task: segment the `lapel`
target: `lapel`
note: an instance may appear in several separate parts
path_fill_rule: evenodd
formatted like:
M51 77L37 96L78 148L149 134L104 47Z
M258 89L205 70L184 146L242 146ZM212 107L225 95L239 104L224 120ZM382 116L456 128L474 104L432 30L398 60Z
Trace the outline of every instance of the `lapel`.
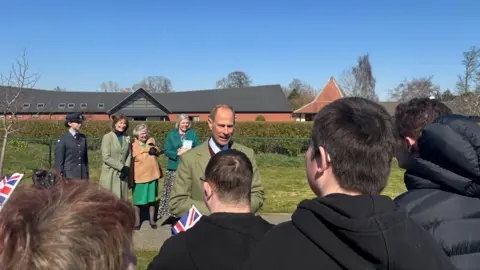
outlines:
M122 138L123 142L121 146L120 143L115 133L113 132L111 132L111 135L110 135L113 141L114 141L113 145L117 148L123 150L126 145L125 137L123 135Z
M196 154L198 155L197 161L197 165L199 166L202 176L204 174L204 170L205 170L211 157L208 149L208 140L207 140L195 148L199 148L198 149Z
M192 134L191 136L192 133L190 129L189 128L186 132L185 140L186 139L187 140L191 140L192 138Z
M182 145L181 139L178 129L176 129L173 135L174 135L174 142L178 143L177 144L177 148L181 147Z

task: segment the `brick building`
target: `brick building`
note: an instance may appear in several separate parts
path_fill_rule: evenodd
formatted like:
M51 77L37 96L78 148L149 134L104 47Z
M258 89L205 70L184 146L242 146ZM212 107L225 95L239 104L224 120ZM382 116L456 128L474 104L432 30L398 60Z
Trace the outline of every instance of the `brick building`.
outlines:
M0 97L4 99L3 92L11 97L18 93L21 93L14 105L17 119L64 120L67 113L74 112L83 112L89 120L108 120L112 114L123 114L133 120L162 121L174 121L178 115L184 113L188 114L193 121L206 121L210 110L217 104L229 104L235 109L237 121L255 121L260 114L268 121L292 121L292 109L279 84L244 88L221 89L175 92L166 94L162 93L149 93L142 89L132 92L62 92L46 90L9 88L0 86Z
M312 121L318 111L331 102L335 100L346 96L346 95L339 85L338 85L333 77L331 77L322 90L313 101L301 107L293 112L292 116L295 121ZM378 102L393 116L396 106L400 103L396 102Z

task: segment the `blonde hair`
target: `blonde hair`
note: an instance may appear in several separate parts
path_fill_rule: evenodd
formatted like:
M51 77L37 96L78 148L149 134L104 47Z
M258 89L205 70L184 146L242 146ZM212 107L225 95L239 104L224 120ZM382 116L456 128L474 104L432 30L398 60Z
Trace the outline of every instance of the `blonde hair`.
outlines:
M188 115L184 114L180 114L176 119L175 129L178 129L181 122L182 121L186 119L190 120L189 121L189 125L188 128L192 127L191 126L191 122Z
M95 184L80 180L73 180L49 189L41 189L31 185L19 186L0 213L0 269L7 269L20 270L27 269L44 270L71 269L112 270L123 269L126 263L124 257L131 246L134 226L134 210L129 202L118 198L114 195Z

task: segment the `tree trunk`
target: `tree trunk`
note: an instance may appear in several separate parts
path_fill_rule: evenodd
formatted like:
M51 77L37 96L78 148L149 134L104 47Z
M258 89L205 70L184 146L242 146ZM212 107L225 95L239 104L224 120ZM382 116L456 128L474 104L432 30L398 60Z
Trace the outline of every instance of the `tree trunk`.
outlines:
M8 138L8 132L5 131L5 134L4 134L2 147L0 155L0 177L4 178L3 177L3 169L4 161L6 150Z

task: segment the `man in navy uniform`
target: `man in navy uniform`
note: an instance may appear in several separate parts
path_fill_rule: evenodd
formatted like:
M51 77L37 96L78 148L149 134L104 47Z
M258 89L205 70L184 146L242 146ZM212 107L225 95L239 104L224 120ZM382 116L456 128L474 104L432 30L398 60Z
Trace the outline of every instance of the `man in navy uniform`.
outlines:
M55 166L57 173L61 174L64 179L69 180L80 180L78 179L89 180L89 173L86 136L79 131L85 118L81 113L71 113L66 116L65 122L65 126L69 128L69 130L57 140L55 152Z

